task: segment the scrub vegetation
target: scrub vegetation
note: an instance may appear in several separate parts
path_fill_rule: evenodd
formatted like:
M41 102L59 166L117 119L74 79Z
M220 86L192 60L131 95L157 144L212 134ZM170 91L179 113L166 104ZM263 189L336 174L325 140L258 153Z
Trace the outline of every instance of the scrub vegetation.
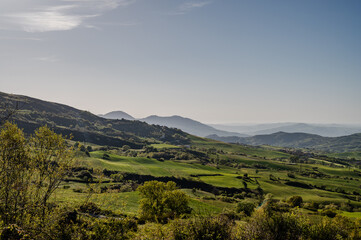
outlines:
M64 138L45 126L38 129L31 135L26 135L14 124L8 122L1 126L0 164L1 170L0 198L1 239L360 239L361 185L359 165L355 161L289 149L277 149L227 144L191 136L189 145L172 145L168 143L152 143L140 149L125 145L119 147L82 143Z
M2 103L8 106L0 115L0 239L360 239L361 207L361 170L357 152L343 153L330 153L301 149L223 143L215 140L193 136L176 129L127 120L108 120L63 105L55 104L20 96L1 94Z

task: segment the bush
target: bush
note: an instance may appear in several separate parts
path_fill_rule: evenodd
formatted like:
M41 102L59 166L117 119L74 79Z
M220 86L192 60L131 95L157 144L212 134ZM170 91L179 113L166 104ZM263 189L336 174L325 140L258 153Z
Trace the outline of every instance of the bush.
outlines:
M291 197L286 201L290 204L291 207L300 207L303 202L303 200L301 196L293 196Z
M289 173L286 175L290 178L295 178L295 175L293 173Z
M314 202L310 202L312 203L305 203L303 207L306 209L313 211L317 211L319 208L319 204Z
M237 203L237 207L236 210L238 213L243 212L248 216L252 216L251 215L253 212L255 208L255 204L251 202L244 201Z
M115 239L113 240L122 239L132 239L128 237L129 232L138 230L137 229L137 224L135 220L128 218L121 219L109 218L110 219L105 219L94 221L92 224L92 235L93 235L91 239Z
M330 217L331 218L335 217L337 214L335 210L330 208L331 209L324 209L321 211L321 215Z
M79 211L83 213L95 214L96 215L101 213L102 211L95 203L89 202L84 204L79 207Z
M250 221L243 225L237 235L238 239L243 239L247 240L256 239L267 239L284 240L303 239L302 236L307 236L308 232L308 227L309 225L305 218L300 215L292 213L277 213L269 214L262 210L258 210L254 215L250 220Z
M232 227L234 223L228 217L224 216L219 216L215 217L201 217L195 218L188 220L180 220L176 221L172 224L173 234L173 238L171 239L178 240L215 240L213 239L220 240L227 240L232 239Z
M231 203L235 201L235 199L231 197L224 196L220 196L218 199L221 201Z
M142 198L140 201L140 219L147 220L159 222L166 222L169 218L172 219L191 212L191 208L188 206L188 202L189 198L185 193L177 189L175 183L171 181L165 183L157 181L149 181L145 182L143 186L138 187L138 190L141 194Z

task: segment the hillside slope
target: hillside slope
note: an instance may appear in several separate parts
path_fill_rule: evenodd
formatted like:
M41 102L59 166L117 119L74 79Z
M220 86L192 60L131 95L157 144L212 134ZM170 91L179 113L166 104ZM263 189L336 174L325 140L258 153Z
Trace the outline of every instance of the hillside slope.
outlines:
M18 124L27 133L32 133L38 127L46 124L52 128L57 132L68 135L71 133L76 141L86 141L102 145L121 146L125 144L135 148L140 148L144 145L146 141L152 141L156 140L176 144L185 144L189 142L188 135L180 130L160 126L150 125L144 122L137 121L105 119L86 111L79 110L69 106L57 103L49 102L25 96L2 93L0 91L0 116L5 114L5 109L15 109L18 104L19 110L14 114L11 120ZM143 138L150 138L148 140Z
M181 130L186 132L197 136L204 137L208 135L215 134L219 136L232 136L245 137L249 135L236 133L234 132L230 132L219 130L207 125L189 118L186 118L179 116L161 117L159 116L153 115L139 120L147 123L175 128L181 129Z
M206 137L216 140L232 143L239 143L251 145L255 146L262 145L269 145L283 147L302 148L306 148L324 151L333 152L361 151L361 134L354 134L346 136L338 137L324 137L317 135L313 134L301 133L292 133L278 132L273 134L263 135L258 135L251 137L242 138L236 137L221 137L214 135L210 135Z
M246 134L253 136L258 135L272 134L277 132L296 133L303 133L314 134L319 135L325 137L337 137L349 135L357 133L361 133L361 125L341 124L320 124L298 123L270 123L268 124L254 124L232 125L213 124L209 125L218 129Z

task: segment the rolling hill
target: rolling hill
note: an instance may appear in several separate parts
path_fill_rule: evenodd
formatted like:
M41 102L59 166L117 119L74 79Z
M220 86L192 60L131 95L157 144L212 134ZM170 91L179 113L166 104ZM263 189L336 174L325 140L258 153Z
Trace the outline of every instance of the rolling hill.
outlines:
M263 145L269 145L282 147L301 148L306 148L330 152L342 152L357 151L361 151L361 133L346 136L338 137L324 137L317 135L313 134L301 133L294 133L278 132L273 134L261 135L257 135L255 136L242 138L238 137L221 137L214 135L210 135L206 137L220 141L231 143L238 143L256 146Z
M31 133L40 126L47 125L52 128L55 132L67 135L73 134L74 140L89 142L101 145L118 146L128 145L134 148L140 148L150 141L154 141L169 142L175 144L186 144L189 142L188 135L180 130L168 128L163 126L150 125L144 122L138 121L120 120L106 119L95 115L89 112L76 109L66 105L41 100L25 96L9 94L0 92L0 116L6 115L6 110L19 108L15 113L10 120L14 122L27 133Z
M135 120L135 118L128 114L122 111L114 111L104 114L100 114L97 116L102 117L108 119L118 119Z
M153 115L139 120L145 122L149 124L153 124L158 125L181 129L181 130L186 132L197 136L204 137L208 135L215 134L219 136L232 136L245 137L249 135L219 130L207 125L189 118L185 118L180 116L160 117L160 116Z
M256 135L260 135L271 134L279 132L296 133L303 133L314 134L326 137L338 137L357 133L361 133L361 126L357 125L337 124L319 124L297 123L271 123L267 124L256 124L234 125L211 124L211 126L215 127L222 130L235 132L247 134L252 136Z

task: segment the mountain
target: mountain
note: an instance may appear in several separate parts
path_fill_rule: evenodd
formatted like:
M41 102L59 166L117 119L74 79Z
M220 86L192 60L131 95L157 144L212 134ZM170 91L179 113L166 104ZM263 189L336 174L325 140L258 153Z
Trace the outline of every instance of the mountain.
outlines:
M135 120L135 118L128 114L122 111L114 111L104 114L99 114L98 116L108 119L122 119L131 120Z
M7 111L18 108L10 120L18 124L19 127L24 129L24 133L31 133L40 126L47 125L52 128L55 132L67 135L73 134L73 140L89 142L101 145L118 146L128 145L134 148L142 148L147 142L155 140L175 144L189 144L188 135L180 130L160 126L150 125L144 122L137 121L105 119L86 111L79 110L69 106L57 103L49 102L25 96L9 94L0 92L0 117L5 116Z
M258 124L254 124L248 123L250 124L207 124L213 127L221 130L234 132L243 133L249 133L249 135L256 135L253 133L259 131L263 130L275 128L285 126L292 125L295 123L268 123Z
M220 129L229 131L233 131L250 135L260 135L271 134L279 132L296 133L305 133L314 134L326 137L336 137L354 134L357 133L361 133L361 126L356 125L336 124L317 124L295 123L272 123L270 124L242 125L223 125L217 124L211 125Z
M189 118L186 118L179 116L161 117L159 116L154 115L138 120L151 124L159 125L174 128L180 129L183 131L197 136L204 137L208 135L215 134L219 136L230 136L245 137L249 135L234 132L230 132L219 130L207 125Z
M338 137L324 137L317 135L313 134L301 133L292 133L278 132L273 134L263 135L257 135L255 136L242 138L238 137L222 137L214 135L210 135L206 137L216 140L232 143L238 143L257 146L260 145L269 145L283 147L302 148L306 148L330 152L342 152L357 151L361 151L361 133Z

